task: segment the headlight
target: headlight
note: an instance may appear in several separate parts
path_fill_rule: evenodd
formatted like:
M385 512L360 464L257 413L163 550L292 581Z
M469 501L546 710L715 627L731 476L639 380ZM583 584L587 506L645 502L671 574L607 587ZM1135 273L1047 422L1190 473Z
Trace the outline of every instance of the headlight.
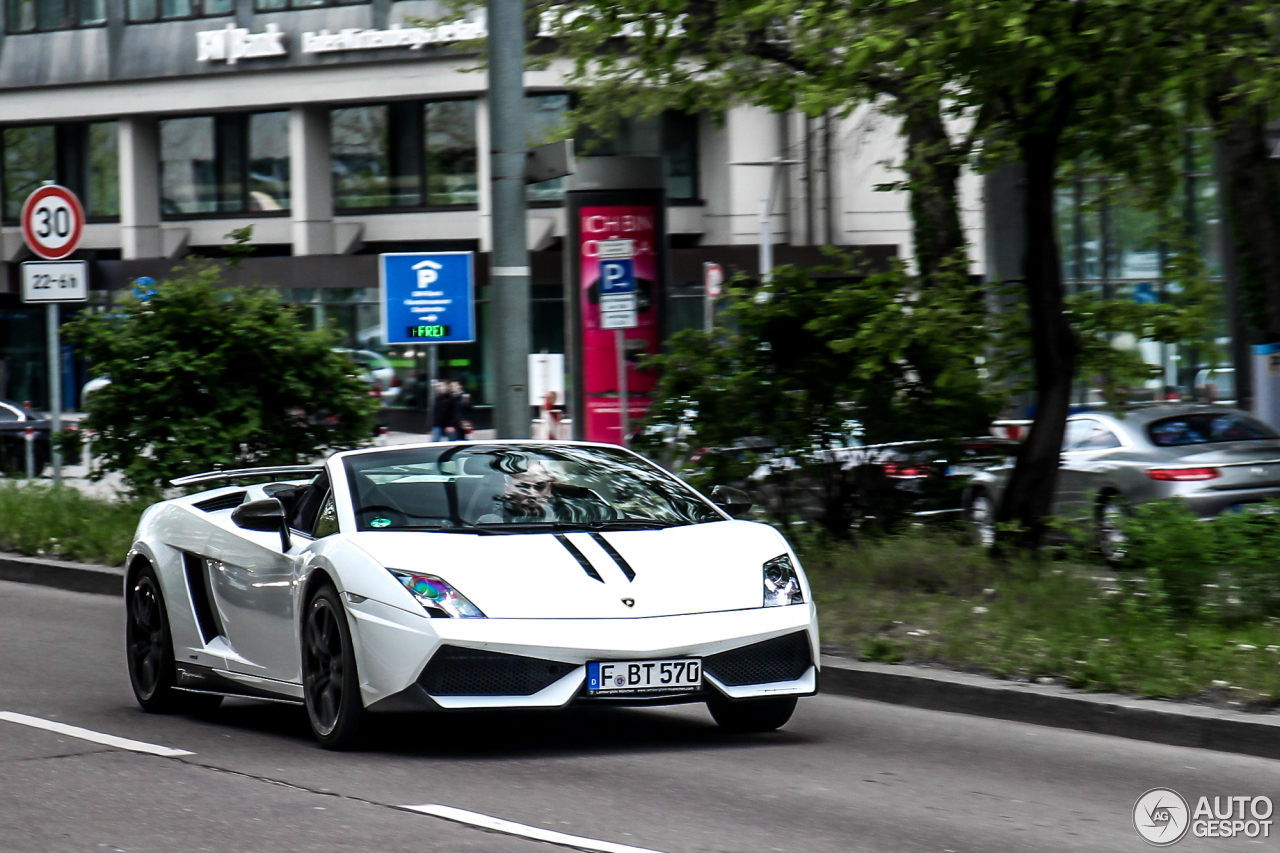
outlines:
M763 567L764 599L763 607L797 604L804 602L803 594L797 573L788 555L781 555L766 562Z
M486 618L484 613L448 583L439 577L426 574L389 569L392 574L404 585L433 618Z

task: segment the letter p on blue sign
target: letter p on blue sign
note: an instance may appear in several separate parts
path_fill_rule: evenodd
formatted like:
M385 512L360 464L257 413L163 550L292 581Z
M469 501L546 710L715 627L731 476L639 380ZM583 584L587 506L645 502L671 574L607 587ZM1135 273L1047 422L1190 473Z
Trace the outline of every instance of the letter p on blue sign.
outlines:
M615 260L601 260L600 265L600 281L602 294L626 294L635 292L635 282L633 260L629 259L619 259Z

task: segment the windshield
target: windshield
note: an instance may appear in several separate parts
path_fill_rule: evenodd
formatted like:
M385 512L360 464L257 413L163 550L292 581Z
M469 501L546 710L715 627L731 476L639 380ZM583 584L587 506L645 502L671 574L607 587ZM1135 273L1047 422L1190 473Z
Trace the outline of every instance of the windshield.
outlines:
M626 451L595 447L515 445L454 445L387 451L349 456L345 463L358 530L436 529L505 532L533 529L660 527L724 520L722 516L663 470Z
M1276 433L1259 421L1239 413L1214 413L1208 412L1176 416L1155 421L1148 426L1148 433L1155 446L1165 447L1277 438Z

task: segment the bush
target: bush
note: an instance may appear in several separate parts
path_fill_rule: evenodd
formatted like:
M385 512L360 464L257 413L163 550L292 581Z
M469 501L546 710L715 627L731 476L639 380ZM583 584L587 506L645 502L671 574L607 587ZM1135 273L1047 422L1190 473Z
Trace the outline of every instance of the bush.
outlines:
M1204 596L1205 584L1212 583L1217 575L1219 546L1212 526L1198 520L1180 501L1155 501L1138 506L1125 525L1127 560L1134 568L1153 570L1161 581L1168 605L1175 615L1188 616L1196 613Z
M22 484L9 480L0 482L0 549L14 551L30 556L46 555L73 560L118 565L122 564L133 542L133 536L145 504L140 502L118 502L90 498L71 488L55 488L41 484Z
M371 435L375 405L350 358L336 349L336 336L330 331L307 331L293 307L282 304L276 292L250 288L222 288L222 267L212 262L190 261L173 279L160 283L148 302L121 293L112 314L82 315L64 326L64 334L78 345L97 375L107 375L113 381L88 398L85 426L97 432L93 450L99 466L95 474L119 470L134 494L156 494L171 478L224 466L295 464L313 459L319 452L354 447Z

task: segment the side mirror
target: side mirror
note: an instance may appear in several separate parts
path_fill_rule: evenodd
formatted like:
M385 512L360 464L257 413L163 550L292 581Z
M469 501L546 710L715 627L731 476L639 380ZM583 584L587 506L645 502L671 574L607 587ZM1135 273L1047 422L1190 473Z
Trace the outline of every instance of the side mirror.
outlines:
M231 519L239 528L267 532L280 532L282 552L290 549L291 541L288 528L288 519L282 502L274 497L241 504L232 511Z
M753 502L749 495L740 489L719 485L713 488L710 498L711 502L733 518L737 518L746 514L753 507Z

